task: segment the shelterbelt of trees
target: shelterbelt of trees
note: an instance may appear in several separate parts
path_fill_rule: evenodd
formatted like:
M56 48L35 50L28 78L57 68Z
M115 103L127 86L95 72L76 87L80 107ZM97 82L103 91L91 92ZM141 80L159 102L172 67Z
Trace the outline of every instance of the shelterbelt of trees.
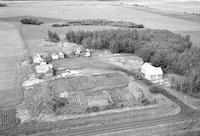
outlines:
M182 36L178 34L175 34L169 31L165 30L157 30L147 29L143 30L123 29L118 30L114 30L92 31L94 32L88 31L70 31L66 33L66 38L69 42L73 42L79 44L81 44L87 48L98 49L110 49L114 53L133 53L143 58L144 61L152 63L152 65L162 67L165 72L171 72L180 75L173 78L172 80L175 84L175 89L183 92L192 95L200 94L200 47L192 47L192 43L190 40L190 36Z

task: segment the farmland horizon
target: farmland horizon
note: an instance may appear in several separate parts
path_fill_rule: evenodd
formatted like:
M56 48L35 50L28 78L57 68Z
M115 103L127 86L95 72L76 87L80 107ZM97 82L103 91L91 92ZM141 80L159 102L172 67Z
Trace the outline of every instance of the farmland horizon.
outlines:
M196 1L188 2L192 0L183 0L176 2L169 0L164 0L160 1L156 0L148 0L116 1L88 1L84 0L49 1L44 0L40 1L28 1L5 1L9 6L0 9L0 18L4 18L24 16L30 16L39 17L60 19L65 20L88 19L106 19L116 21L128 21L143 25L148 28L157 29L165 29L179 34L186 35L191 35L191 39L195 45L199 45L200 41L198 37L200 33L200 19L198 15L193 15L193 12L199 13L200 9L200 1ZM142 7L133 6L138 4L144 6Z

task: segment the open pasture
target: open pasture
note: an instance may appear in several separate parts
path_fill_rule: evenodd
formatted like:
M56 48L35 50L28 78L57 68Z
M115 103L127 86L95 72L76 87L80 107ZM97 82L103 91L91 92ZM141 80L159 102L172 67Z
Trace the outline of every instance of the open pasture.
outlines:
M1 40L0 47L0 67L1 65L0 72L0 108L5 107L10 107L15 105L15 104L20 102L22 96L22 92L20 90L19 85L18 87L19 82L18 82L21 75L19 76L20 69L18 64L20 61L24 56L26 52L24 48L23 42L22 42L18 32L16 28L11 24L5 23L0 23L0 42Z
M179 19L168 17L153 13L149 13L144 11L139 11L133 8L131 9L124 6L120 6L116 3L109 2L87 1L75 1L77 2L71 1L48 1L48 3L44 1L40 1L32 2L34 1L30 1L28 2L12 2L9 7L3 8L5 9L0 9L0 17L4 17L25 16L37 16L50 18L67 19L103 19L103 18L111 20L115 20L132 21L138 24L143 24L147 27L155 28L159 29L178 30L199 30L199 24L194 22L187 21Z

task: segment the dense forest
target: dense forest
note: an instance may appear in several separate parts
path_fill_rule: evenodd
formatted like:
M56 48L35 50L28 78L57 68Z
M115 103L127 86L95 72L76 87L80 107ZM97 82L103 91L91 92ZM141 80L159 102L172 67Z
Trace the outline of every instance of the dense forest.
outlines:
M192 46L192 42L190 40L190 36L182 36L178 34L175 34L169 31L165 30L154 30L150 29L142 30L124 29L115 30L92 31L69 31L66 35L66 39L70 42L74 42L78 44L82 44L85 48L100 49L110 49L114 53L133 53L138 56L142 57L145 62L149 62L153 65L162 67L165 72L169 72L174 73L180 75L180 77L172 78L175 84L175 88L179 91L183 91L184 93L193 94L199 93L200 87L200 67L199 69L200 63L200 48Z

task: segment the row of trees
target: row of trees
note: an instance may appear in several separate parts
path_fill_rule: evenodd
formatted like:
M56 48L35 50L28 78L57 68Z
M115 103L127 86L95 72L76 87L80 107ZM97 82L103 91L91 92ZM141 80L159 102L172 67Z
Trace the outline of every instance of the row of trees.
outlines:
M19 21L23 24L37 25L40 25L44 23L38 20L40 19L34 18L30 18L32 17L28 18L24 18Z
M143 58L144 62L151 62L154 66L158 66L162 67L165 72L170 72L178 74L184 77L185 80L181 82L185 88L178 89L181 91L188 93L195 93L199 92L200 88L200 67L199 69L200 63L200 48L192 46L192 42L190 40L190 36L182 36L178 34L175 34L169 31L165 30L150 30L152 29L142 30L121 29L117 30L113 30L93 31L94 32L88 31L76 31L78 32L72 31L66 33L66 39L70 42L74 42L78 44L81 44L87 48L98 49L110 49L114 53L133 53Z
M66 23L53 24L52 27L59 27L74 26L78 26L82 25L81 26L87 25L104 26L114 26L118 27L131 28L143 28L145 27L141 24L136 24L132 22L118 21L114 21L103 19L86 19L82 20L69 20L64 22Z

